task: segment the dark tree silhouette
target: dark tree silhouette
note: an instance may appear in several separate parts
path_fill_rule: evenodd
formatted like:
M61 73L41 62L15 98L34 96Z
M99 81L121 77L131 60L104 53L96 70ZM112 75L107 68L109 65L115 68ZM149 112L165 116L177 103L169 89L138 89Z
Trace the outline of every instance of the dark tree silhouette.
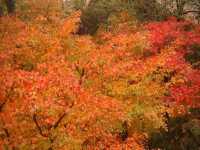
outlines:
M7 0L5 1L6 3L7 10L9 14L12 13L16 12L15 11L15 0Z

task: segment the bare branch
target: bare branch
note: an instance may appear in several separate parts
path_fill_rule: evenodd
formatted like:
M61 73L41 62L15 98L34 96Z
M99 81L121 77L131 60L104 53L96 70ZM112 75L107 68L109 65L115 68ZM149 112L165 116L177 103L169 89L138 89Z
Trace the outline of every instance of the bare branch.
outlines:
M39 124L37 120L37 117L36 112L33 116L33 121L34 121L39 132L41 136L45 137L49 137L47 135L43 133L42 129Z
M55 123L53 127L55 130L57 128L62 120L66 115L66 113L65 113L61 116L60 117Z
M187 15L189 13L200 13L200 11L196 10L189 10L191 11L186 11L182 14Z

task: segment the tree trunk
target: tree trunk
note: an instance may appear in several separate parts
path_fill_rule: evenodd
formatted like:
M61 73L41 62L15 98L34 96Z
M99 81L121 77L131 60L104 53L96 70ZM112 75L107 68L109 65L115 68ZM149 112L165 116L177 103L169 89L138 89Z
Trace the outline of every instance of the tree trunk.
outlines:
M16 12L15 11L15 0L6 0L6 5L8 13L9 14Z
M92 0L85 0L85 4L84 8L86 9L89 5L91 1Z

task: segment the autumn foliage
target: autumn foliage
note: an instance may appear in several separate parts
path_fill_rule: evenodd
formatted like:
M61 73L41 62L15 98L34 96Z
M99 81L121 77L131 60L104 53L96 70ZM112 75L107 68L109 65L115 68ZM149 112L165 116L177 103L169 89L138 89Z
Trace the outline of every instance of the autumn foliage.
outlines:
M120 23L111 25L106 29L101 27L95 36L85 35L80 36L76 34L80 21L80 12L76 12L67 18L48 22L38 17L39 21L28 23L23 21L16 16L10 17L6 16L0 18L0 141L0 149L51 150L79 150L84 149L88 150L103 149L107 150L134 149L138 150L147 149L150 135L162 128L168 130L165 113L174 117L188 114L189 109L200 108L200 102L200 26L187 21L179 21L174 18L170 18L166 21L141 24L124 20L126 13L119 14Z

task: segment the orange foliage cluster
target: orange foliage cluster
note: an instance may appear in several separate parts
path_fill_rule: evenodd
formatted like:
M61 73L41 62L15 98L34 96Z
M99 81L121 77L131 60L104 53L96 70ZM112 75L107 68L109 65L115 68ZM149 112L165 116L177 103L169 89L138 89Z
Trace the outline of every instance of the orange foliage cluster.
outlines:
M77 12L63 22L61 22L57 25L49 25L27 24L16 18L2 17L0 23L0 100L0 142L1 148L35 149L39 150L52 149L68 150L81 149L107 149L111 150L128 149L133 149L142 150L145 146L145 139L148 137L146 133L138 130L137 125L137 114L145 111L140 109L140 102L144 103L148 107L143 117L148 120L144 127L151 128L151 124L156 130L165 125L161 114L174 108L177 109L183 105L187 107L199 107L200 79L200 73L198 69L192 68L192 65L185 61L184 57L189 51L189 45L196 44L200 44L199 35L199 27L194 26L191 32L183 29L189 24L186 22L178 22L174 20L158 23L152 23L142 27L138 25L132 26L125 23L121 24L113 31L108 32L100 31L94 38L88 35L82 36L75 35L79 21L80 13ZM165 104L174 106L170 108Z

